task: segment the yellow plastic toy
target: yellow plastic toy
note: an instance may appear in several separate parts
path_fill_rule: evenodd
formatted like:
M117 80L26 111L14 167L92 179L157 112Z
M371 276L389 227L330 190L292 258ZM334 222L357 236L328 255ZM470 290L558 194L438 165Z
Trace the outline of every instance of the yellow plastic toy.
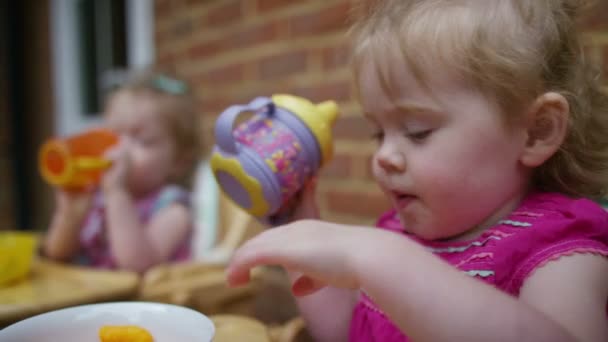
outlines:
M32 233L9 231L0 231L0 286L10 283L26 276L30 271L37 241L36 237Z

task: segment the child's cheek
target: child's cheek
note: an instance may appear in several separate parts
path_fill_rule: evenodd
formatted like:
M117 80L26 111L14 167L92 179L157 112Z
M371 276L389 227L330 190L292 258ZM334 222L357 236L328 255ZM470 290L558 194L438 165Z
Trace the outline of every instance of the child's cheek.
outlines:
M369 171L375 180L379 183L383 183L384 177L385 179L384 173L375 156L373 156L369 165Z

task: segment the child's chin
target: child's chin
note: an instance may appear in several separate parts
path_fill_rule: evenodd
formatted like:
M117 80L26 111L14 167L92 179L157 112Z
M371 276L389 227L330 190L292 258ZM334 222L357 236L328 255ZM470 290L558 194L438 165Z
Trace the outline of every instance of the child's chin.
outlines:
M419 224L414 220L403 215L403 213L399 213L399 219L403 228L403 231L409 234L415 235L418 236L421 232L421 228Z
M400 216L400 220L403 227L403 231L408 234L412 235L424 240L439 240L449 238L446 234L442 234L431 227L420 222L416 222Z

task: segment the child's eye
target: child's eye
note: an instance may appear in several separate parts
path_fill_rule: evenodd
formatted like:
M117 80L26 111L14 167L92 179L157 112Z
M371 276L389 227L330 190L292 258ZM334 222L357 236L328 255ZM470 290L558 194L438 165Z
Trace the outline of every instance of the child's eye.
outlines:
M138 139L139 143L145 146L150 146L155 144L156 142L156 138L152 137L142 137Z
M153 146L157 144L158 140L156 139L148 139L144 141L144 144L147 146Z
M371 137L375 140L379 142L381 142L383 140L384 136L384 132L382 131L377 131L373 133Z
M412 139L413 141L420 142L424 141L425 139L429 137L429 135L434 131L430 129L427 130L424 130L415 132L407 133L408 138Z

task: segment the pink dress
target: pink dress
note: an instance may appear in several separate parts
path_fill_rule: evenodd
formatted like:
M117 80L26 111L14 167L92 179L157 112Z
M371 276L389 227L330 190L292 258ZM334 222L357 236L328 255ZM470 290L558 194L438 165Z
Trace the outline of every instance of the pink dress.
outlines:
M520 207L474 240L463 242L438 242L417 240L439 257L468 275L476 278L514 296L518 296L524 282L535 270L550 261L568 255L579 253L590 253L608 256L608 213L595 203L585 199L572 199L556 193L533 193L524 200ZM354 310L350 331L350 341L408 341L408 339L364 293ZM405 234L395 211L391 210L383 215L378 222L378 227Z
M107 269L115 269L117 268L106 237L105 208L103 197L100 192L94 197L92 208L85 219L84 224L80 233L80 241L81 249L74 262L83 265ZM172 204L178 203L190 208L190 198L189 193L180 187L173 185L169 185L164 187L158 191L136 202L136 208L141 222L145 225L157 211ZM190 235L177 249L172 256L171 261L187 260L190 256Z

